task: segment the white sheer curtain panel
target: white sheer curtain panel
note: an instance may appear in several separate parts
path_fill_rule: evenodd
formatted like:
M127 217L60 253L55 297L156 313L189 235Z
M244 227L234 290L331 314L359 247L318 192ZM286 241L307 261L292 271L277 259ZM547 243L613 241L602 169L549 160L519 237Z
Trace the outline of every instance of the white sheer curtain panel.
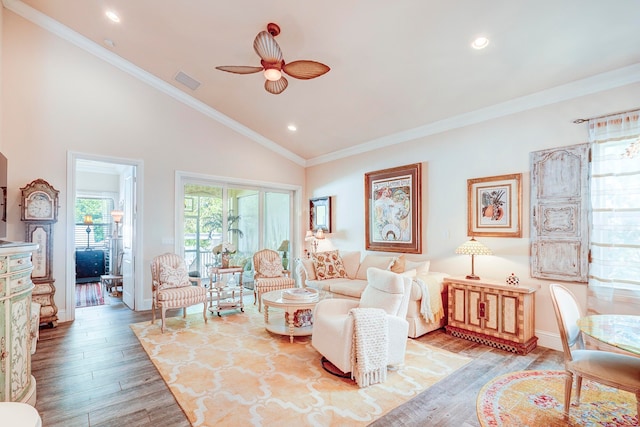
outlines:
M588 305L587 310L589 314L640 314L640 110L596 119L589 120L589 135L592 148L591 181L591 223L590 238L591 260L589 271Z

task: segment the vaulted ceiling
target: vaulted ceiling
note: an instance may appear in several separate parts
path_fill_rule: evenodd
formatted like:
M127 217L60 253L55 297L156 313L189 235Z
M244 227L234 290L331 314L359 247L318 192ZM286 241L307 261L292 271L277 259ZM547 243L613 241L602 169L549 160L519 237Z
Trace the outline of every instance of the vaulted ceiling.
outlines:
M307 165L414 138L640 80L640 3L636 0L441 1L427 0L405 0L393 2L379 0L353 1L235 0L231 2L204 0L3 0L5 7L154 84L168 87L195 107L265 145L272 146L299 163ZM327 74L312 80L289 79L288 89L276 96L265 91L263 73L237 75L214 69L221 65L261 65L253 47L253 38L271 22L277 23L282 31L276 38L286 62L302 59L318 60L332 68ZM201 84L194 90L175 80L180 71ZM486 36L491 43L483 50L474 50L470 43L478 36ZM120 17L120 23L111 22L104 14L111 9ZM298 128L294 133L287 128L292 123Z

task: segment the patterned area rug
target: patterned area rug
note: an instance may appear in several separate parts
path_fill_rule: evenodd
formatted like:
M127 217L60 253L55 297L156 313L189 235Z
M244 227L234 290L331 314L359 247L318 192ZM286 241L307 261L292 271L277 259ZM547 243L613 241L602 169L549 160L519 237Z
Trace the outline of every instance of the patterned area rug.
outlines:
M105 304L104 296L102 292L101 282L96 283L76 284L76 307L85 307L101 305Z
M565 377L563 371L519 371L500 376L487 383L480 391L477 400L477 413L481 426L563 426L638 426L635 395L586 380L583 380L580 405L571 404L569 421L563 419L564 385ZM575 403L575 385L571 400Z
M405 366L398 370L388 372L387 382L361 389L351 380L334 376L321 369L321 355L311 346L310 337L298 337L290 344L288 336L273 335L265 330L263 315L251 303L245 307L245 312L224 312L223 317L211 316L205 325L201 314L189 314L185 320L181 316L168 319L165 333L161 334L159 320L154 326L147 322L130 325L193 426L279 425L348 426L366 425L401 404L469 362L468 358L432 347L417 340L409 340Z

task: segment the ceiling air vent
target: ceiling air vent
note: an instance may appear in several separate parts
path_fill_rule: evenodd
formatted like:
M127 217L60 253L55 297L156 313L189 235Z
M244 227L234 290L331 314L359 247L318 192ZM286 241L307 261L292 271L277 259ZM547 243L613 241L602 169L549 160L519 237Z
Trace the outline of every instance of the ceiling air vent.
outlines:
M191 89L195 91L200 85L201 83L181 71L180 71L175 75L175 80Z

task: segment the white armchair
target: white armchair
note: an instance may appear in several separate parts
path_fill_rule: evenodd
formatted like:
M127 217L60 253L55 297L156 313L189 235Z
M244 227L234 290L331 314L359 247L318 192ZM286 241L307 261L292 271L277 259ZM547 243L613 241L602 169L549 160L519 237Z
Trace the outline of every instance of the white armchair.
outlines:
M376 308L383 309L386 313L388 332L388 365L400 365L404 363L409 325L406 318L411 288L411 279L392 272L372 267L367 270L367 277L368 283L362 294L360 301L335 298L322 300L316 306L314 313L314 322L312 336L312 345L318 352L344 374L352 371L351 355L353 344L354 323L353 318L348 312L353 308Z

